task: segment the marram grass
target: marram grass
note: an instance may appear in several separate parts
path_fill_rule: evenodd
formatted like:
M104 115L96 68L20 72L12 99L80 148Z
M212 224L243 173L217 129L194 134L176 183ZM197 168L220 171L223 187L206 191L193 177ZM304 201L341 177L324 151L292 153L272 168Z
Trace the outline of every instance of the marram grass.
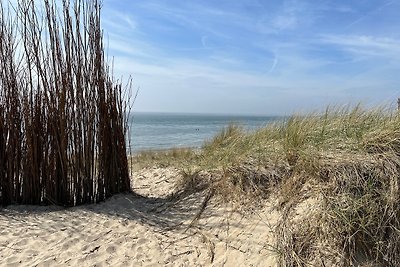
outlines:
M262 200L271 197L278 198L277 207L281 212L282 216L275 230L276 239L275 250L279 253L279 266L400 266L400 114L383 109L365 110L360 105L354 108L327 109L325 113L305 116L293 116L281 122L277 122L253 133L247 133L239 127L232 125L225 129L212 140L208 141L195 157L190 157L185 161L181 160L174 165L183 169L183 182L190 183L186 188L196 189L195 183L202 184L198 188L204 189L204 182L209 189L222 200L237 203L242 209L248 209L252 206L262 204Z

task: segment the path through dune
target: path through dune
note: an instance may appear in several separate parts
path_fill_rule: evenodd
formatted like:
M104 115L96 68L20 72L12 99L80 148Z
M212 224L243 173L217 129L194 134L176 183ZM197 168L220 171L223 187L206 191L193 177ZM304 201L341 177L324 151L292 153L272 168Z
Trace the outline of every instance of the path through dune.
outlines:
M233 211L230 206L218 204L211 200L197 222L188 227L198 212L205 197L205 193L197 193L172 201L166 197L174 191L175 183L179 176L178 170L150 168L137 172L133 178L134 189L141 197L128 194L117 195L103 203L71 208L27 206L11 206L0 210L0 265L15 266L223 266L276 266L273 248L274 243L272 231L279 214L268 204L264 209L244 215Z

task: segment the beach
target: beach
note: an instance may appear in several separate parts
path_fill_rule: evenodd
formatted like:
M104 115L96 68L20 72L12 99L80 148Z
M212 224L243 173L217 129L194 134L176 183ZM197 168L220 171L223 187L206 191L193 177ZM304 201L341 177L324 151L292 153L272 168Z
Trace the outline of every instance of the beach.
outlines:
M175 185L180 175L178 169L149 167L136 172L132 177L133 190L138 194L118 194L102 203L69 208L53 206L9 206L0 210L0 266L276 266L275 253L272 248L274 241L272 231L278 217L277 211L267 201L264 208L244 214L227 204L221 205L213 199L208 203L199 220L194 221L206 196L204 191L177 198L168 198L176 189Z
M0 266L330 266L400 266L400 168L399 27L399 1L351 1L337 5L324 0L317 4L308 1L238 1L234 3L219 1L39 1L10 0L0 4Z
M339 116L309 117L293 117L284 128L268 127L250 134L235 126L226 128L200 150L180 149L145 151L129 157L129 175L131 192L117 194L97 204L87 204L73 207L9 205L0 209L0 266L300 266L399 266L400 237L398 216L399 208L399 115L389 116L379 112L365 112L356 110Z

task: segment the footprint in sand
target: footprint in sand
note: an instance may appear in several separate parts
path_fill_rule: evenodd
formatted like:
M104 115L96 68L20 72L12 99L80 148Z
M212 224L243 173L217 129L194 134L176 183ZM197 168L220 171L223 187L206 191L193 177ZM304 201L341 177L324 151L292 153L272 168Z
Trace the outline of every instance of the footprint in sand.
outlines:
M105 228L109 228L112 224L113 223L108 220L104 222L103 225Z
M14 256L11 256L13 257L9 257L6 261L7 261L7 266L14 264L18 264L18 261L20 264L19 258Z
M25 254L32 257L36 257L39 253L39 251L33 249L29 249L25 251Z
M76 246L81 240L78 238L72 238L74 239L70 239L63 244L62 246L63 250L67 250L68 249L72 246Z
M136 250L137 254L138 253L143 253L143 248L142 247L138 247ZM142 254L138 254L140 255Z
M116 251L116 247L111 245L112 246L110 246L106 248L106 252L110 254L114 254Z
M27 245L28 241L27 239L23 239L19 241L14 245L20 246L24 246Z
M141 245L145 244L147 241L145 238L139 238L136 243L136 244Z

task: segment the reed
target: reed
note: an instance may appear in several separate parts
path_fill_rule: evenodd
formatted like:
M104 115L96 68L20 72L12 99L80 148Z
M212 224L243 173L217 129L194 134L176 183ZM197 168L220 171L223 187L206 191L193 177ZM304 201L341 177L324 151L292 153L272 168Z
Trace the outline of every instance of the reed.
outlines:
M115 193L131 190L126 150L125 136L127 131L127 103L123 96L124 87L111 76L104 52L99 1L76 0L71 3L65 0L58 6L51 0L36 1L28 0L18 0L16 6L0 4L0 179L0 204L7 205L12 203L35 204L56 204L70 206L101 201Z

